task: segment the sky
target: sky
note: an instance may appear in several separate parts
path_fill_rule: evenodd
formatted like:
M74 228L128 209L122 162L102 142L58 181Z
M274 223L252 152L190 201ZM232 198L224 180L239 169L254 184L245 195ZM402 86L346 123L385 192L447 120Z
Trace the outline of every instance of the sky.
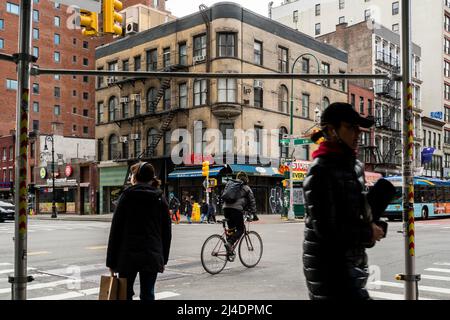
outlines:
M268 16L268 6L269 0L241 0L237 1L215 0L167 0L166 5L166 9L170 11L177 17L182 17L199 11L199 5L204 4L207 6L210 6L216 3L221 2L235 2L239 4L243 7L266 17ZM279 6L282 1L280 0L270 0L274 2L274 6Z

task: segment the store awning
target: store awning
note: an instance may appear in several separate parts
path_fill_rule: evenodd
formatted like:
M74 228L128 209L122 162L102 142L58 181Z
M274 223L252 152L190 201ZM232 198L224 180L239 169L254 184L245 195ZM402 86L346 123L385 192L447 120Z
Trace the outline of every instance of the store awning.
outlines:
M284 176L279 172L278 168L274 167L264 167L251 165L232 164L227 166L233 171L231 172L235 174L242 171L243 172L247 173L247 175L252 176L278 177L283 178Z
M195 169L190 169L183 168L176 170L169 174L168 177L169 180L173 179L192 178L201 178L203 177L201 168ZM224 167L225 166L219 166L217 167L211 167L209 171L209 176L212 177L218 176L220 172Z

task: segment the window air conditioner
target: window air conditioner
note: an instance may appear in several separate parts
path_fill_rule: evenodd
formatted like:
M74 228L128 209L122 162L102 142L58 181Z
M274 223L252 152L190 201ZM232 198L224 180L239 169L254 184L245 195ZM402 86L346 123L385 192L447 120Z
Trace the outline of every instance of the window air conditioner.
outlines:
M127 143L128 141L128 137L126 136L120 136L119 141L122 143Z
M202 55L200 56L194 56L193 59L194 63L196 63L201 62L206 60L206 56Z

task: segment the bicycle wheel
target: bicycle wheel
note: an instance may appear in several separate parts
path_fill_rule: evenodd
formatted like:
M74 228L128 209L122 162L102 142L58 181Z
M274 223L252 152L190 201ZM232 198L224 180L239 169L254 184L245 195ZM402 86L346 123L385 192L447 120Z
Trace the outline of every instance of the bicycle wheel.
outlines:
M204 269L209 273L213 275L221 272L224 268L227 263L227 253L226 249L224 245L226 241L221 235L215 234L206 239L202 247L201 252L201 262Z
M259 262L262 256L263 250L263 243L261 238L259 234L254 231L250 231L243 236L239 244L239 256L241 263L245 266L249 268L255 267Z

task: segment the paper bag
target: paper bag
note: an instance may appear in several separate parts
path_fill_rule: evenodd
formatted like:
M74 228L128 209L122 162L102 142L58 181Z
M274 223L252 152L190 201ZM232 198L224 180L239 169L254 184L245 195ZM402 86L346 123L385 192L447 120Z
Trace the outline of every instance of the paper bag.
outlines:
M127 278L119 278L115 276L101 276L99 298L99 300L127 300Z

